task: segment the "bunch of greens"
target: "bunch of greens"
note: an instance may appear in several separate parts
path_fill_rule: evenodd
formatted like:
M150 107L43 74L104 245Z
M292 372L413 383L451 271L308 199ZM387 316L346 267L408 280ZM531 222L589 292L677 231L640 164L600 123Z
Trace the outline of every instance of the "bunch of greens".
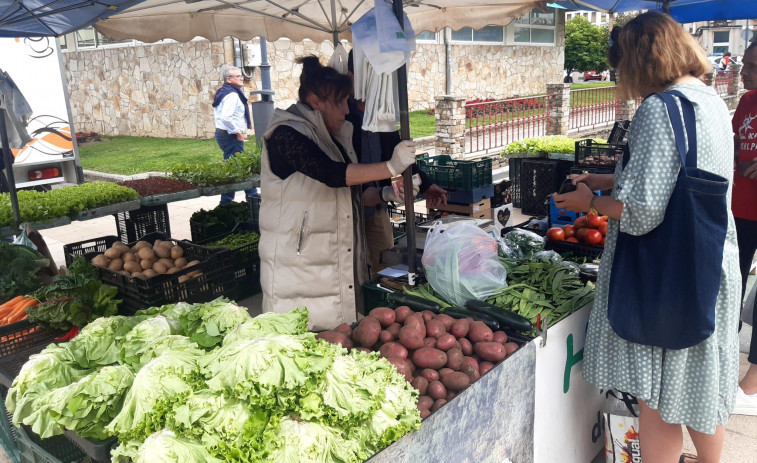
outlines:
M247 340L278 335L299 335L307 332L308 316L307 308L297 308L285 314L270 312L262 314L238 326L226 334L223 341L224 346L240 340Z
M222 247L234 250L252 244L256 245L252 248L257 250L257 244L260 238L260 234L253 231L241 231L236 233L233 233L219 240L206 244L206 246L211 248Z
M69 342L60 344L61 348L68 351L73 362L84 368L91 368L109 365L117 363L122 355L122 347L126 335L146 317L142 316L129 317L123 316L114 316L98 318L82 329L76 337Z
M39 270L47 266L49 261L37 251L26 246L10 244L0 239L0 260L3 264L3 269L0 273L0 303L5 302L16 296L26 294L37 290L42 283L36 275Z
M190 225L203 227L205 237L212 237L232 231L238 223L249 221L251 217L249 205L245 202L241 203L233 202L218 206L210 211L201 209L193 214L190 218Z
M548 153L566 153L571 154L575 153L575 142L578 140L562 135L551 135L541 137L527 138L515 141L509 144L502 152L502 156L507 157L520 154L524 154L536 156ZM602 139L597 142L606 143Z
M227 159L213 162L186 164L180 164L172 168L169 174L172 178L194 184L203 187L209 187L243 182L260 172L260 150L254 147L252 151L245 151Z
M206 348L212 348L222 342L225 334L251 319L246 308L239 306L222 297L210 302L195 305L194 309L183 314L179 319L183 330L191 340Z

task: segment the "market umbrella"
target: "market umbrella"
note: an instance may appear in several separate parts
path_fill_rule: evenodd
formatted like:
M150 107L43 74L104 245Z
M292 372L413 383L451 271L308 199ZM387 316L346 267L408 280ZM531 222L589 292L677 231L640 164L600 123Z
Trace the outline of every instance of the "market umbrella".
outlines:
M618 13L642 10L648 10L668 12L674 19L680 23L715 20L751 19L757 18L757 1L733 0L563 0L554 3L566 8L584 10L594 10L609 13Z

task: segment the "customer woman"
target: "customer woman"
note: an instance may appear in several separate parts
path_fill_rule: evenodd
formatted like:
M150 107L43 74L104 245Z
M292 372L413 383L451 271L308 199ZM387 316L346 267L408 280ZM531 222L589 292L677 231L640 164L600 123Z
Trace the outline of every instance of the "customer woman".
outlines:
M729 210L719 291L715 313L715 332L701 343L686 349L674 350L632 343L620 338L609 324L607 311L610 276L619 231L634 235L648 234L662 222L681 166L669 117L663 100L655 96L645 99L635 114L629 135L630 162L624 167L618 166L615 175L582 174L575 177L576 192L555 196L556 205L580 212L594 211L609 217L607 237L586 338L584 377L601 389L613 388L636 395L640 404L640 441L643 463L671 463L692 460L682 456L682 425L686 426L696 448L699 462L715 463L720 460L726 423L734 405L738 378L738 348L737 331L740 295L740 279L734 222ZM608 62L618 71L621 97L631 99L670 89L679 90L694 104L696 119L698 167L732 181L733 170L733 144L728 111L723 101L697 78L710 69L704 52L690 35L669 16L656 13L644 13L615 32ZM611 189L613 196L593 196L592 190ZM670 236L670 247L687 236ZM726 198L730 205L730 187ZM667 308L661 302L659 311Z
M391 161L372 164L359 164L352 143L352 125L344 119L348 113L347 102L352 86L349 77L321 64L316 56L308 56L298 60L303 66L298 94L299 102L284 110L277 109L264 136L261 172L260 251L264 311L287 312L296 307L308 307L311 329L318 330L332 329L341 323L355 321L361 295L361 284L367 279L368 269L362 222L362 183L386 179L398 174L415 162L415 144L405 140L395 147Z

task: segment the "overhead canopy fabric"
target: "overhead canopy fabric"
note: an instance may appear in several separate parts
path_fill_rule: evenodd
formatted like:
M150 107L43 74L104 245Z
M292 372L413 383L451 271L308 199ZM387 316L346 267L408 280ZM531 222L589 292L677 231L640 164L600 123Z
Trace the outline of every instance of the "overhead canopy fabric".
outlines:
M140 3L143 0L0 0L0 37L28 37L59 36L92 25L97 21Z
M655 0L566 0L554 2L563 7L580 10L593 10L611 13L618 13L642 10L662 11L663 2L669 4L671 17L680 23L688 23L700 21L719 20L750 19L757 19L757 1L753 0L670 0L666 2Z
M342 38L350 39L349 26L373 7L373 0L282 0L278 1L260 0L147 0L96 25L99 32L114 40L131 38L151 42L166 38L185 42L200 35L214 42L228 36L249 39L259 36L272 41L283 37L296 41L307 39L317 41L332 40L335 32ZM467 3L456 0L404 1L404 9L416 31L437 31L448 26L457 29L466 26L478 29L488 25L505 25L536 7L545 7L546 2L539 0L477 0Z

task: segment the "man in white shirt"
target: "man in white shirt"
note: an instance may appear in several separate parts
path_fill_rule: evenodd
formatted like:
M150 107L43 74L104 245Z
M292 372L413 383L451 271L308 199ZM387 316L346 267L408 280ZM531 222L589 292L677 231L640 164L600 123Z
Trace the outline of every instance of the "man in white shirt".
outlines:
M242 90L244 81L240 69L236 67L227 67L222 71L223 85L216 93L213 102L215 125L215 138L224 155L225 160L244 150L244 142L246 138L246 130L252 128L248 101ZM221 200L222 205L233 201L235 193L222 193ZM245 190L246 195L252 194L254 190Z

